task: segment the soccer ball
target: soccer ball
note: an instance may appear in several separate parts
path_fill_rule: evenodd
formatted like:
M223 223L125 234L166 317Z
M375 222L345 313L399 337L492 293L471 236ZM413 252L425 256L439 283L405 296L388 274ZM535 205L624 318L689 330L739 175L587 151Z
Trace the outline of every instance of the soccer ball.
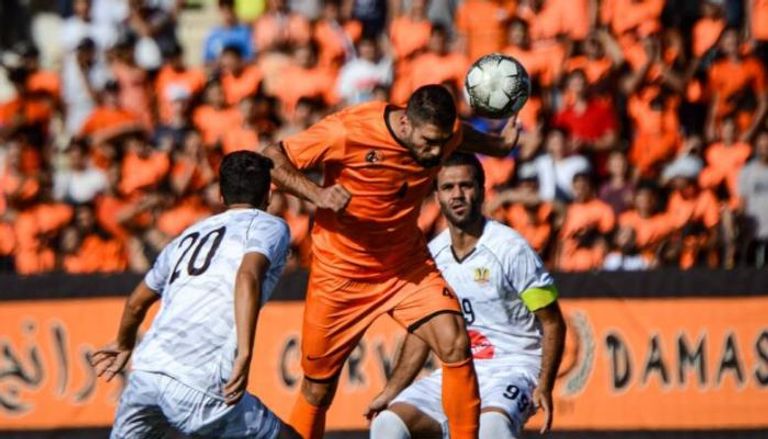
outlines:
M464 91L468 101L476 114L485 117L497 119L507 118L521 109L530 95L530 79L528 73L520 62L511 57L495 53L482 57L473 63L466 76Z

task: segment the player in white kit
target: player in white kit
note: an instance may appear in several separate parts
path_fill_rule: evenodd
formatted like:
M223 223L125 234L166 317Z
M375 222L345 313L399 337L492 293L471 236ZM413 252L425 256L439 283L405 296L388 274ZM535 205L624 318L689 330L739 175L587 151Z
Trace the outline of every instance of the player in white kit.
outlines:
M123 439L167 438L173 430L195 437L240 438L290 438L299 437L255 397L246 391L256 325L260 306L267 301L283 269L290 239L288 227L284 221L265 212L269 194L271 161L253 152L240 151L225 156L220 167L220 190L227 210L191 226L163 249L152 268L126 301L116 342L95 353L92 359L98 375L110 380L125 367L134 349L138 329L151 305L161 299L161 307L148 332L135 350L132 369L120 401L111 437Z
M565 335L565 325L557 300L557 290L538 256L523 238L511 228L482 216L484 176L481 164L474 155L454 154L444 164L436 179L436 196L449 227L428 245L441 273L458 296L466 322L480 390L481 408L479 439L500 439L517 438L528 417L539 407L545 413L545 423L540 432L548 432L552 421L552 389L562 355ZM440 369L410 385L426 360L428 348L421 340L409 333L403 345L393 374L382 393L371 404L366 415L373 416L370 438L375 439L404 439L412 437L448 437L446 419L441 403L441 373Z

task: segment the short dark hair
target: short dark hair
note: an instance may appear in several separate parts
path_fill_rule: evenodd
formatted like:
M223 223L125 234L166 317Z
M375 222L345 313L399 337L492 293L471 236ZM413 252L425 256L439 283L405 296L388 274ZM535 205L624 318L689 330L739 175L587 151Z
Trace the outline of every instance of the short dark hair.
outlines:
M433 84L420 87L412 94L408 101L406 109L406 115L412 124L419 125L426 123L433 124L442 129L452 129L457 116L456 106L453 97L446 87L440 85Z
M468 166L474 169L473 170L475 179L478 183L480 188L484 190L485 186L485 175L483 166L477 156L473 154L461 152L454 152L448 157L442 165L444 168L454 166Z
M269 192L271 182L270 171L273 167L273 163L270 159L252 151L237 151L224 156L220 168L220 192L224 200L224 204L228 206L233 204L246 203L255 206L260 206Z
M222 55L227 54L231 54L239 58L243 58L243 50L241 46L237 44L227 44L222 48L221 53Z

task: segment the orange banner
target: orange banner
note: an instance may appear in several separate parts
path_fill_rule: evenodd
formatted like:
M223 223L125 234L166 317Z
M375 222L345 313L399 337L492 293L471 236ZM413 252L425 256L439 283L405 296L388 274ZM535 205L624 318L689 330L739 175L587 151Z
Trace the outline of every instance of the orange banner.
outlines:
M562 300L569 326L565 360L555 393L556 429L670 429L767 428L768 420L768 298L733 298L725 299L650 299L646 300L592 299ZM110 425L123 381L119 379L109 384L97 380L86 360L94 348L112 341L124 301L120 298L18 302L0 302L0 430L106 426ZM288 415L301 379L299 344L302 302L268 303L261 316L250 386L280 417ZM391 371L403 332L391 319L382 318L373 325L344 368L337 397L327 419L329 429L364 429L368 426L362 414ZM529 427L540 425L538 417L532 418ZM426 366L425 371L438 365L432 361Z

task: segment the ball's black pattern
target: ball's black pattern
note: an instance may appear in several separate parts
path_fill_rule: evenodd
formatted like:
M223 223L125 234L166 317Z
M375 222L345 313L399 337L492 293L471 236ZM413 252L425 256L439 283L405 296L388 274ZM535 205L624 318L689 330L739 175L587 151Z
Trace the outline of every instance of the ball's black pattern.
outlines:
M482 57L473 63L465 78L465 94L475 113L483 117L496 118L507 118L521 109L530 95L530 78L523 65L514 58L496 53Z

